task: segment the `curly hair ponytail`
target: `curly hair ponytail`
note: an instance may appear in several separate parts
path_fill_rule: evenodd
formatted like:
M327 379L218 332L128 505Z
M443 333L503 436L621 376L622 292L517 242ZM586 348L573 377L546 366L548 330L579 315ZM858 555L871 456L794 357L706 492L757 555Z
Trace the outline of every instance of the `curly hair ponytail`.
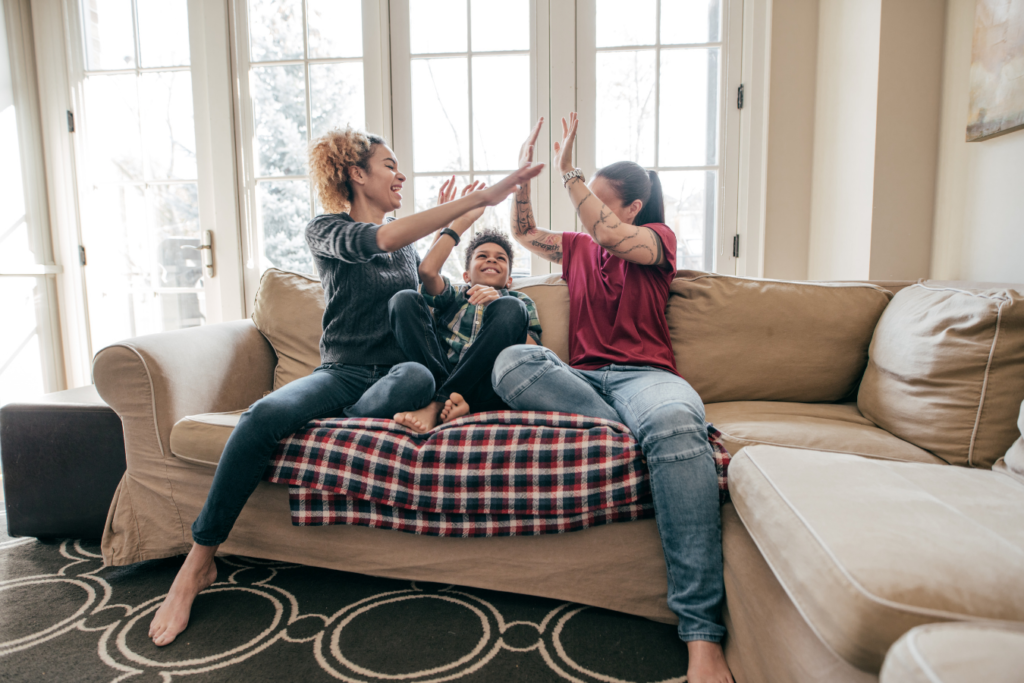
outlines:
M340 213L350 210L352 193L348 170L352 165L369 171L369 160L378 144L386 144L384 139L377 135L353 129L349 126L343 130L334 129L311 142L309 150L310 179L313 183L325 211L332 213Z

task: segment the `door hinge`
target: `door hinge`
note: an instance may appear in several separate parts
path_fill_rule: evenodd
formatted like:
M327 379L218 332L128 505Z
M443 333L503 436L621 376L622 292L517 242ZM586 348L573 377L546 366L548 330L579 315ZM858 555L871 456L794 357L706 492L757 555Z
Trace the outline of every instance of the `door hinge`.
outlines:
M74 117L73 113L68 109L66 112L68 132L73 133L75 130Z
M85 246L79 245L79 253L80 263L83 267L87 265L86 251Z
M738 86L737 103L737 108L741 110L744 106L744 85L742 84Z
M734 258L738 258L739 256L740 235L736 234L733 238L733 243L732 254Z

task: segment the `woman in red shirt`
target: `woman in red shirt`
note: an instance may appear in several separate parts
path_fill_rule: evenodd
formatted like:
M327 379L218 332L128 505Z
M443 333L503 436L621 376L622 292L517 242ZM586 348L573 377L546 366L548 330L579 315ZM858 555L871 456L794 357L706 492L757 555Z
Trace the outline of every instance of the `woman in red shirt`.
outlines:
M679 633L689 652L688 679L691 683L733 682L720 645L725 632L721 614L724 590L717 472L707 434L703 402L693 389L677 372L665 312L675 268L676 243L674 233L664 222L664 205L658 176L631 162L617 162L599 170L588 186L571 160L578 119L574 113L562 121L562 141L555 143L555 164L562 171L564 186L586 232L555 232L535 226L528 182L518 188L512 215L513 236L528 250L561 265L570 295L570 364L566 364L545 347L518 345L501 352L491 374L496 393L515 410L559 411L569 404L579 413L626 423L638 440L648 463L656 516L668 568L668 605L679 616ZM533 148L543 123L541 118L521 150L520 166L532 162Z

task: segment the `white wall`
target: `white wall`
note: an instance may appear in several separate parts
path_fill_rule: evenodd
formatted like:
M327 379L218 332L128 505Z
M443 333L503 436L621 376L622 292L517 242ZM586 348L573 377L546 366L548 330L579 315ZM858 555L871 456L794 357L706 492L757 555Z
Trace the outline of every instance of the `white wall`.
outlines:
M948 0L947 9L939 163L935 209L931 277L939 279L1024 283L1024 129L992 139L969 143L965 141L969 102L969 80L975 0Z
M870 274L871 238L880 34L882 0L821 0L819 10L818 55L816 83L815 119L808 275L810 279L868 279Z
M6 32L6 27L3 4L0 2L0 112L5 111L9 107L13 107L13 88L8 47ZM6 156L10 151L5 149L2 153Z

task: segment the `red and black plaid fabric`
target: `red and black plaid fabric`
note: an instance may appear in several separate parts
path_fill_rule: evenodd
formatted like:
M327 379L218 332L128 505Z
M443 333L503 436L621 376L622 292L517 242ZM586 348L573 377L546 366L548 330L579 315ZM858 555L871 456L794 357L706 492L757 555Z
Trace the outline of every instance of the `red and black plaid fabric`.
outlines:
M647 472L638 445L624 424L574 414L500 411L466 416L423 435L385 419L328 419L314 421L280 443L266 479L289 485L293 525L352 524L429 535L465 537L527 535L567 532L616 521L627 521L653 516ZM725 490L728 453L712 437L721 488Z

